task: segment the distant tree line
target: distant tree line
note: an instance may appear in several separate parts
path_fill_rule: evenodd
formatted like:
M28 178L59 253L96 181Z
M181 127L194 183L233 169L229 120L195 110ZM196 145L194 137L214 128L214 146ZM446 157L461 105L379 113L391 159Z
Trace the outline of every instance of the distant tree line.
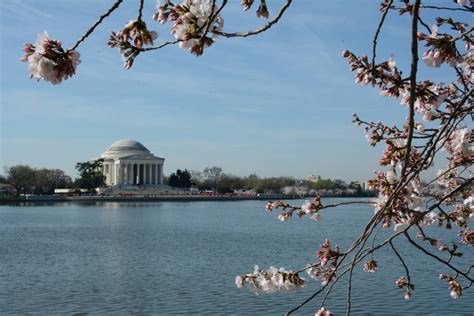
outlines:
M296 179L289 177L281 177L261 178L254 174L242 177L234 175L230 173L225 173L221 167L207 167L202 171L191 170L191 171L179 169L164 180L170 186L181 188L189 188L193 186L202 191L208 190L219 193L229 193L241 190L252 190L258 193L281 193L284 187L296 184Z
M168 185L180 188L189 188L193 186L202 191L208 190L219 193L231 193L237 191L252 191L256 193L277 194L285 192L285 188L298 186L299 187L305 187L309 190L342 190L351 189L361 195L362 189L359 183L352 182L348 185L329 179L321 179L316 182L312 182L304 180L298 180L292 177L260 177L256 174L252 174L243 177L224 172L222 168L213 166L206 168L202 171L189 170L185 169L183 170L179 169L173 173L165 180Z
M186 189L195 187L202 191L210 191L222 194L240 191L246 191L254 193L275 194L288 193L288 187L292 193L296 195L295 188L305 188L309 190L352 190L352 194L360 196L366 193L357 181L346 184L330 179L321 179L315 182L303 180L298 180L292 177L260 177L254 173L243 177L224 172L222 168L214 166L206 168L202 171L179 169L165 178L165 183L173 187ZM105 186L105 178L102 172L103 159L93 160L95 161L78 162L75 167L79 176L74 180L63 171L59 169L33 168L27 165L17 165L10 167L6 167L4 175L0 175L0 184L8 184L12 186L14 193L18 196L25 194L53 194L56 188L80 188L87 189L92 192L95 188Z
M99 159L95 161L79 162L76 165L79 177L74 180L62 170L58 169L34 168L28 165L17 165L9 167L5 167L4 171L4 175L0 175L0 184L9 184L13 189L12 193L18 197L23 194L53 194L55 189L62 188L85 188L91 190L104 185L105 179L101 172L102 162L104 161Z
M52 194L56 188L69 188L73 186L73 182L72 178L59 169L33 168L27 165L16 165L14 166L5 168L5 175L0 178L2 183L11 185L14 190L14 195L19 196L22 194Z

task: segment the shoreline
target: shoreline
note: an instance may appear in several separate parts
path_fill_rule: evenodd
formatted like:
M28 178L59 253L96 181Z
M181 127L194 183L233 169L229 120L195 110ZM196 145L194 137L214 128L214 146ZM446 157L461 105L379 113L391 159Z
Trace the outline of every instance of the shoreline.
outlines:
M216 201L220 202L227 201L260 201L293 200L309 198L313 198L314 197L276 194L274 195L246 196L213 196L191 195L170 195L148 196L65 196L56 196L52 195L38 196L34 196L24 199L8 198L4 199L0 199L0 205L48 204L78 202L78 203L85 202L191 202L202 201L209 202ZM323 196L323 198L372 198L365 196Z

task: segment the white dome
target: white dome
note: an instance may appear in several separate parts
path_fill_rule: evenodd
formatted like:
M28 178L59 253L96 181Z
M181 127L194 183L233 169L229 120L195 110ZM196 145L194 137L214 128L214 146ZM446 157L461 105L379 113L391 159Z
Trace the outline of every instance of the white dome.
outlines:
M111 145L101 156L103 158L121 158L129 156L138 155L151 155L150 151L142 144L140 142L133 140L119 140Z

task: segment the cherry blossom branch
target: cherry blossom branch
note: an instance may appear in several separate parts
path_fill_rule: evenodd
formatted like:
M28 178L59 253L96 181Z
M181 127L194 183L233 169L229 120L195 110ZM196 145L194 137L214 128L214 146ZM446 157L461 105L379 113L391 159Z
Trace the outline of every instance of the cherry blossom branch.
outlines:
M474 178L472 178L467 181L449 192L439 199L437 203L434 204L424 212L418 215L418 219L407 225L407 227L400 231L393 234L383 242L378 245L367 250L362 251L357 254L348 270L362 260L363 258L372 253L392 242L392 240L403 234L408 235L408 230L415 225L427 214L437 207L446 200L467 186L474 182ZM305 305L311 301L321 293L328 285L327 283L319 290L314 293L304 301L294 308L286 313L287 316L298 310ZM355 249L360 241L360 237L354 244L350 246L348 250L342 254L342 258L338 263L329 277L330 281L332 278L339 269L347 255ZM365 241L370 235L365 234L365 232L361 236ZM369 223L378 217L379 212L374 215ZM472 281L470 277L467 277L468 280Z
M460 123L460 119L457 124L452 124L451 122L457 115L461 110L464 103L468 100L470 95L474 92L472 88L468 94L466 94L448 120L438 132L438 134L435 140L429 140L430 146L427 145L426 150L426 154L424 160L418 164L414 171L410 176L402 174L400 181L392 196L398 195L401 189L407 185L412 179L420 173L426 164L429 159L433 159L432 157L440 150L449 137L449 136L455 128L458 123ZM437 149L437 145L443 137L444 139L441 145ZM387 204L391 203L391 197L387 202Z
M360 237L351 245L347 251L342 254L342 257L338 264L328 278L330 280L332 279L342 264L347 255L357 248L361 241L366 240L370 234L367 235L368 230L370 232L370 228L372 224L378 216L375 214L371 219L364 230ZM311 301L316 297L328 286L329 282L324 285L321 289L314 293L304 301L294 308L286 313L285 315L289 315L298 310L305 305ZM395 234L391 236L389 240L387 240L373 248L367 251L367 253L355 260L355 264L359 262L366 256L384 246L392 239L395 238L403 233L403 231ZM344 271L341 275L349 271L350 267L354 266L354 262L349 268Z
M209 17L207 22L205 25L205 30L202 35L200 39L204 39L208 32L211 24L214 19L218 14L218 12L215 13L217 14L213 14L214 10L215 10L216 0L213 0L212 3ZM224 2L223 5L222 4L221 9L225 6Z
M140 51L147 52L145 51L150 51L160 49L164 47L169 45L173 45L178 43L182 41L183 40L177 39L176 40L172 40L164 42L156 46L152 47L148 47L140 49Z
M407 277L408 285L410 285L407 288L407 295L411 295L409 294L410 292L409 287L411 284L412 286L410 272L408 267L402 257L396 249L391 239L389 242L391 248L403 266L405 270Z
M333 282L326 283L323 287L314 293L304 301L297 306L284 314L289 315L293 313L298 310L318 296L322 292L328 287L330 283L331 283L331 290L334 285L334 281L336 282L345 274L350 270L351 265L338 276L340 277L336 277ZM373 248L369 250L367 250L365 254L356 259L356 264L362 260L368 255L385 246L391 239L395 238L403 233L403 230L391 236L388 240L387 240ZM339 267L342 263L342 261L349 252L346 252L336 268L333 271L329 278L332 279L336 271L338 271ZM323 302L324 304L325 299L324 297ZM353 248L353 244L350 248Z
M412 40L412 62L412 69L410 77L410 91L409 95L410 99L409 105L411 112L409 117L408 132L411 136L405 134L400 138L409 140L409 144L405 145L406 151L400 177L397 181L395 189L391 190L386 202L371 219L360 236L342 256L338 264L333 271L329 279L338 271L340 271L340 266L349 253L350 253L362 245L353 259L348 271L350 272L347 299L348 297L348 304L347 313L350 313L351 295L351 274L355 263L359 262L359 259L375 251L375 247L369 250L362 250L365 242L371 234L386 212L393 212L392 208L396 207L396 203L404 200L403 196L413 180L419 177L421 171L428 168L437 152L453 139L454 135L460 131L458 127L465 119L467 115L472 115L472 106L465 107L464 104L470 99L472 92L472 88L465 87L468 92L464 93L458 89L462 94L456 97L452 92L452 99L446 99L445 102L448 103L446 112L435 109L441 122L439 129L433 129L432 135L426 135L427 141L424 146L415 145L414 148L424 148L421 155L413 150L413 162L412 159L412 139L424 139L425 137L417 137L418 133L414 131L414 106L416 101L423 97L423 93L428 94L437 94L434 99L442 97L438 93L434 93L431 89L435 85L426 85L422 82L419 89L416 78L418 55L415 45L417 46L416 29L418 22L425 24L422 20L416 17L415 11L420 10L414 6L410 6L410 10L414 16L412 22ZM407 227L400 232L393 235L388 239L396 255L401 261L407 273L408 283L400 279L399 287L406 287L408 296L412 286L408 268L399 252L396 249L391 241L401 234L407 234L414 224L421 229L420 224L427 214L432 212L436 208L441 208L442 212L445 214L440 205L446 203L451 204L453 203L447 199L455 200L458 193L461 197L466 194L465 189L472 186L473 179L460 177L457 179L462 181L460 185L443 196L436 196L436 203L426 208L426 211L421 212L416 210L409 209L405 206L401 209L403 213L408 215ZM321 293L322 288L305 301L290 312L295 311ZM449 280L451 289L455 289L459 286L455 279L458 275L454 279L449 276L442 277ZM451 260L456 255L454 246L452 250L448 250L450 254L450 259L446 261L449 265ZM459 166L467 165L464 169L473 161L468 158L461 165L457 164L454 165L456 170ZM358 72L367 77L367 72L364 72L370 67L365 67ZM451 295L455 298L459 297L461 293L452 291ZM332 286L326 293L321 306L323 305L327 296L332 288ZM462 80L462 75L458 71L458 75ZM374 62L373 62L371 66L374 71ZM450 216L449 214L445 216L449 220ZM473 284L471 279L470 282L469 287ZM459 97L462 101L456 101ZM350 53L343 55L350 56ZM420 5L422 1L417 1ZM371 243L373 247L374 239ZM457 52L458 56L462 54ZM353 70L358 69L355 66ZM373 75L381 75L379 73ZM370 78L366 81L370 82ZM403 88L403 81L401 85ZM411 165L410 169L407 168Z
M76 49L95 29L97 26L101 24L103 20L109 16L114 11L118 8L123 1L124 0L116 0L114 4L102 15L101 15L98 19L77 41L68 51L72 51Z
M424 159L418 166L410 179L403 184L405 185L416 175L423 169L428 160L432 160L435 155L442 147L452 133L456 127L464 118L469 112L459 118L458 115L462 110L462 105L467 102L469 98L473 93L473 89L471 89L463 98L459 103L458 106L449 117L448 119L439 131L435 140L430 140L425 150L421 155L426 155ZM436 147L444 137L444 140L438 148ZM458 117L458 123L451 122Z
M375 203L372 201L351 201L347 202L342 202L334 204L330 204L322 207L321 209L331 208L338 207L344 205L362 204L368 204L372 205Z
M433 254L425 249L419 245L413 240L411 238L407 232L403 232L409 242L415 247L427 255L433 258L447 266L451 269L471 282L474 282L474 279L472 278L467 274L452 265L447 261L434 254Z
M460 167L461 166L454 166L445 170L439 174L433 179L431 181L427 182L425 186L429 186L431 184L435 182L450 172ZM468 169L467 165L462 172L461 170L461 173Z
M211 32L228 38L237 37L246 37L256 35L266 31L267 30L271 28L274 24L278 23L281 18L285 12L290 6L292 2L292 0L286 0L286 1L281 8L276 17L260 28L257 29L252 31L242 32L229 33L222 31L215 30L211 30Z

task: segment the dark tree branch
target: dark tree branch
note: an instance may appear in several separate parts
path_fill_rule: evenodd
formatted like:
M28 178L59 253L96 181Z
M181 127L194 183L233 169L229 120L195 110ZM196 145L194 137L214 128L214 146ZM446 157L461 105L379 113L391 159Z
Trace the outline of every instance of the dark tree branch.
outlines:
M402 257L396 249L392 241L391 239L389 243L393 251L396 255L400 261L404 268L407 276L407 280L410 286L412 284L411 281L410 273L408 267Z
M123 1L124 0L116 0L114 4L102 15L99 18L86 32L84 35L83 34L71 48L67 50L74 50L92 33L98 25L100 25L104 19L108 17L112 12L116 10Z
M414 126L414 106L416 99L416 80L417 76L418 56L418 25L419 11L421 0L416 0L413 8L412 27L412 43L411 48L412 56L412 60L410 76L410 91L409 114L408 129L408 133L405 158L401 173L402 177L404 175L408 167L410 158L412 141Z
M142 19L142 13L144 4L144 0L139 0L139 5L138 12L137 21L141 21Z
M228 38L235 37L246 37L256 35L261 33L269 29L275 24L279 21L285 12L290 6L292 2L292 0L286 0L286 1L275 18L260 28L252 31L245 32L241 32L229 33L221 31L213 30L210 31L214 33Z
M385 8L382 13L380 21L378 25L373 39L372 56L372 70L374 70L375 64L376 55L377 43L378 37L384 23L389 10L393 2L393 0L389 0L389 2L387 3Z
M422 8L427 9L445 10L450 11L461 11L470 12L474 12L474 8L470 8L466 7L460 8L442 7L436 6L426 5L422 5Z
M160 49L164 47L169 45L173 45L178 43L182 41L182 40L177 39L177 40L168 41L153 47L143 48L139 50L144 52L146 51L150 51Z
M419 245L413 240L411 238L407 232L404 232L405 235L408 241L415 247L427 255L433 258L442 263L451 269L471 282L474 282L474 279L472 278L467 274L455 267L447 261L441 258L436 255L429 252L425 249Z

